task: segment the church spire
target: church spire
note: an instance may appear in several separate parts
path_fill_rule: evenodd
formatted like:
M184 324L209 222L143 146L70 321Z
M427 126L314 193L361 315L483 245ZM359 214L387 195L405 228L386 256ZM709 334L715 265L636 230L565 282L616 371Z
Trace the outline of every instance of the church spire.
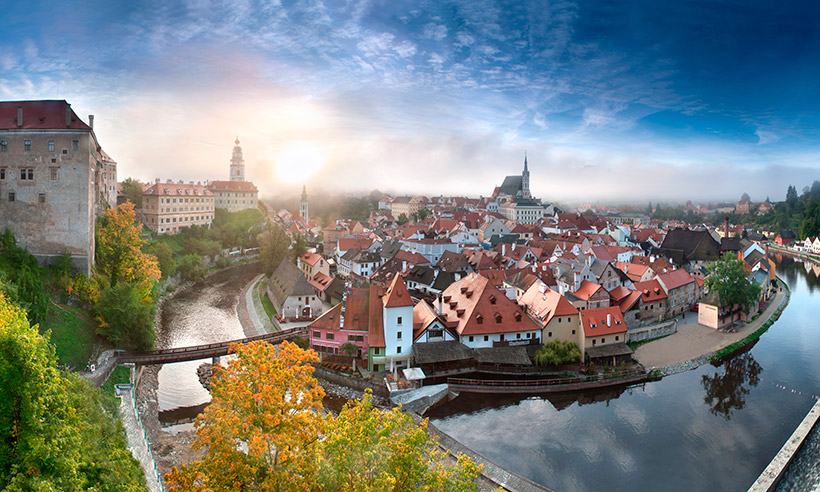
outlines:
M308 198L306 190L306 187L303 183L303 189L301 197L300 208L300 215L304 222L306 226L308 226L309 218L309 211Z
M235 141L235 146L233 149L230 167L230 181L245 181L245 169L242 149L239 144L238 134Z
M524 169L522 173L522 177L521 196L527 199L531 198L530 188L530 174L528 168L528 164L527 155L525 149Z

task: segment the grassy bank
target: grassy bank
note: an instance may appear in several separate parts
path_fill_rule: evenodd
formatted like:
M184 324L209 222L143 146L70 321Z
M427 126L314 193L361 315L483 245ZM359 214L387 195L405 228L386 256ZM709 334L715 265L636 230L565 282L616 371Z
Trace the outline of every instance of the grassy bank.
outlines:
M40 326L40 332L51 331L50 340L54 345L60 366L66 366L71 370L85 370L86 365L100 339L96 333L97 323L86 314L75 308L52 303L49 307L48 317Z

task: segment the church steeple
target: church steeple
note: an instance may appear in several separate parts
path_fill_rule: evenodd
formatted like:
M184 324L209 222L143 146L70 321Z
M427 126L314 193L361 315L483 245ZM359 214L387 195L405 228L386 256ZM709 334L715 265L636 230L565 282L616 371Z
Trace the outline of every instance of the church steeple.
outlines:
M230 167L230 181L245 181L244 161L242 151L242 149L239 144L239 140L237 135L235 142L235 146L233 149Z
M522 188L521 193L523 198L531 198L530 189L530 174L528 168L528 164L527 155L525 149L524 169L522 173Z
M307 227L309 221L309 217L308 198L305 185L303 185L303 189L301 197L300 208L300 215Z

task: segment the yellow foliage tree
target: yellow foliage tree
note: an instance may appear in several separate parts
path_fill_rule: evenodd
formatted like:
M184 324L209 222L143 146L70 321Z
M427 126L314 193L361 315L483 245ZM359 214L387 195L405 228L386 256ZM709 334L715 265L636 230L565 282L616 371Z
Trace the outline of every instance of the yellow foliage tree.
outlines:
M313 367L310 363L319 361L314 352L303 350L290 342L283 342L278 349L265 342L257 341L244 346L232 345L237 357L229 362L226 368L218 368L211 385L212 402L196 420L197 438L193 445L195 449L206 448L206 454L202 460L173 470L166 478L171 491L233 491L248 490L271 491L291 491L310 490L313 480L314 444L320 434L323 390L312 376Z
M271 491L477 491L475 479L481 469L467 457L460 457L457 464L448 461L446 454L436 447L426 428L426 421L418 426L410 416L397 409L387 412L373 407L369 391L358 403L346 405L337 417L321 416L323 391L313 376L311 363L319 361L316 354L285 341L278 350L264 342L254 342L245 346L233 346L238 356L224 369L219 369L211 385L212 403L196 421L197 437L193 447L207 449L205 457L200 461L173 470L165 479L171 491L231 491L248 490Z
M121 281L138 284L144 292L150 292L153 285L161 276L156 256L142 252L146 242L139 236L143 226L135 221L134 203L127 202L112 209L108 209L104 212L97 229L96 240L96 271L107 278L111 286L115 286Z

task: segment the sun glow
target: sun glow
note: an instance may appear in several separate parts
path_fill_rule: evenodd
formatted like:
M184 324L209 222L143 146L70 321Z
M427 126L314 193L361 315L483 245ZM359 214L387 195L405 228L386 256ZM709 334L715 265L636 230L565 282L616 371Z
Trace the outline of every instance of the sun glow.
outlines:
M321 151L309 144L305 143L297 143L289 146L280 152L275 157L275 168L278 178L282 181L288 183L303 183L309 178L322 168L325 162L325 158Z

